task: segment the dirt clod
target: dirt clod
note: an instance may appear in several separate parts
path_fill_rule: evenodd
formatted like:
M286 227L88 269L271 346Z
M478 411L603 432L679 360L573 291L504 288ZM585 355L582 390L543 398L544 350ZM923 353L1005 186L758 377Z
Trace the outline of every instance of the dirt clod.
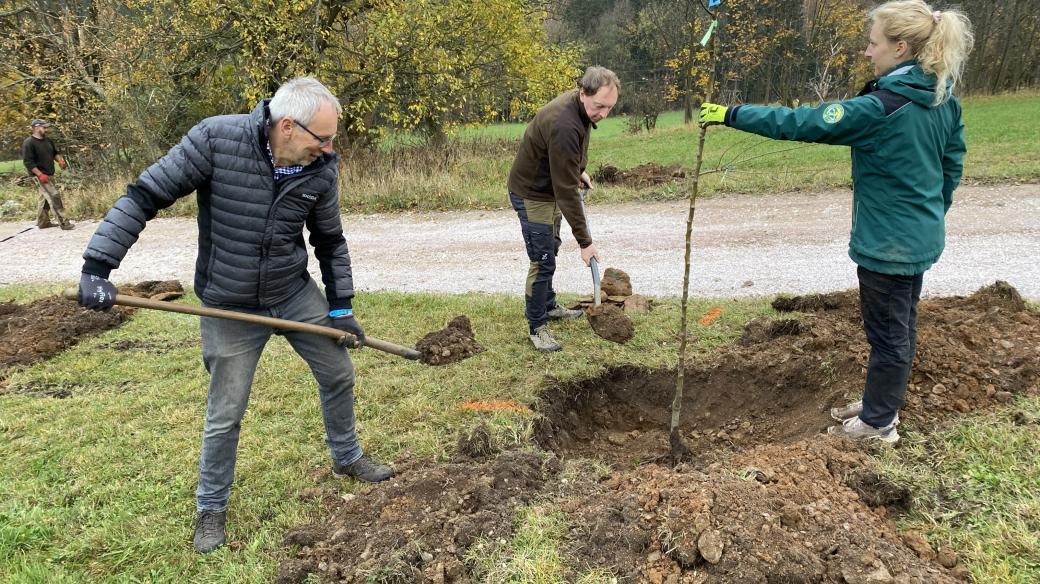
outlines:
M741 345L747 346L772 340L785 335L795 336L808 332L810 326L796 319L786 319L774 320L764 317L757 317L746 324L742 335L738 342Z
M825 294L812 294L792 297L782 296L776 298L772 303L772 307L779 312L812 312L841 309L857 303L859 298L849 291Z
M487 425L482 423L475 428L470 432L461 432L457 444L457 459L484 460L497 452L490 430Z
M633 314L649 314L651 304L650 299L640 294L633 294L624 300L623 309L626 313Z
M487 350L476 341L469 318L463 314L452 319L444 329L432 332L426 335L416 343L416 349L421 353L423 362L432 365L444 365L460 361L483 352Z
M992 307L999 307L1014 312L1018 312L1026 309L1026 304L1020 293L1011 285L1005 281L998 281L993 284L980 289L971 297L975 300Z
M134 285L119 287L119 293L125 295L146 298L163 301L169 301L183 296L185 292L180 281L176 280L163 281L151 280L140 282Z
M608 296L614 296L627 297L633 294L633 290L630 277L626 272L616 268L607 267L602 276L600 288L602 293Z
M587 308L586 314L591 326L597 335L607 340L621 344L627 343L634 335L634 326L630 318L619 308L612 304L602 304Z

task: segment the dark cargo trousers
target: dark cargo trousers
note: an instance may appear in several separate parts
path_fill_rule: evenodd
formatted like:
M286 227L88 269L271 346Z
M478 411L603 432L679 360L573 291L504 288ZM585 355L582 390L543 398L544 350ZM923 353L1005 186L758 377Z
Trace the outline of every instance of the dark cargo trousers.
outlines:
M526 200L511 192L509 192L510 201L519 218L524 241L530 264L525 287L525 314L529 324L530 333L548 322L547 312L556 306L556 295L551 284L556 266L556 258L562 242L559 236L562 214L555 202L547 202Z
M857 272L864 330L871 348L866 376L861 420L872 427L881 428L890 424L904 403L913 360L916 352L918 305L922 288L923 274L911 276L882 274L859 267Z

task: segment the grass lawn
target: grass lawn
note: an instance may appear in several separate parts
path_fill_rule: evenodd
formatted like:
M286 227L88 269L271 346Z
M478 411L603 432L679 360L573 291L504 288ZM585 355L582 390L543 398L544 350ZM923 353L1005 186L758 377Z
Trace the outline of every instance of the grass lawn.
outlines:
M241 437L236 480L229 515L230 540L237 545L201 558L191 548L197 461L208 379L199 357L198 319L194 317L142 310L124 327L88 341L49 361L0 375L0 573L16 582L115 581L267 582L273 578L285 529L318 517L318 504L300 500L300 491L316 484L308 476L329 464L314 379L283 339L272 340L261 361ZM407 345L461 313L469 315L486 353L451 366L433 368L371 350L352 353L358 373L357 414L363 443L374 456L394 461L405 451L443 459L453 448L459 432L486 420L503 443L525 443L533 415L506 411L489 415L460 410L459 403L472 400L510 399L529 404L551 381L593 376L612 364L631 363L650 368L674 366L677 307L671 303L636 321L638 335L623 347L598 339L582 321L558 328L568 351L546 357L529 350L520 298L501 295L436 296L382 293L365 295L357 307L370 334ZM763 301L720 304L728 310L709 328L696 330L702 351L738 336L744 321L771 308ZM59 288L13 287L0 289L0 298L24 301L56 292ZM45 389L68 388L73 397L58 399L31 394ZM706 313L714 304L694 304L691 314Z
M0 573L11 582L165 581L198 582L267 582L273 579L282 552L281 539L288 528L320 518L319 504L298 497L307 486L355 485L311 478L329 464L313 378L285 341L276 337L262 358L243 427L236 479L229 512L230 546L203 557L190 548L198 451L208 381L199 356L198 320L192 316L141 310L126 326L90 340L46 362L0 374ZM429 367L370 350L352 353L358 373L357 410L362 442L374 456L393 461L407 453L444 459L451 453L458 433L486 421L500 443L527 444L533 415L506 410L485 414L461 410L460 403L472 400L509 399L530 405L542 390L558 382L593 376L618 363L658 369L675 365L678 305L665 300L649 315L634 318L638 335L623 347L598 339L581 320L556 327L567 350L546 357L531 351L523 331L522 299L504 295L444 295L372 293L359 296L358 309L370 334L407 345L459 314L468 314L487 353L447 367ZM908 522L966 555L979 581L1023 582L1040 575L1040 565L1023 565L1016 558L1038 558L1037 464L1033 455L1040 447L1040 425L1016 423L1023 414L1034 421L1039 402L1022 400L1013 411L966 419L939 437L910 445L910 455L885 461L892 474L913 484L929 504ZM690 311L695 353L702 354L737 337L747 319L775 314L764 299L735 302L696 301ZM518 518L518 538L539 541L549 556L562 528L552 511L534 505ZM0 299L24 302L57 292L58 287L0 287ZM699 326L697 318L718 304L725 312L709 327ZM39 392L56 389L71 391L67 399L44 397ZM941 491L934 485L964 485L960 490ZM950 491L955 498L927 498ZM934 464L937 455L948 464Z
M344 209L349 212L371 212L401 210L457 210L507 207L504 184L525 124L505 124L462 130L453 145L437 149L417 147L391 148L374 153L344 153L340 189ZM841 187L850 185L849 148L773 141L723 127L710 128L706 144L705 170L718 170L704 177L700 192L705 195L722 192L768 193ZM963 100L968 150L964 182L998 183L1040 180L1040 95L1034 91L998 96L972 97ZM617 117L605 119L594 132L590 147L590 172L607 163L623 170L649 162L665 165L677 164L693 168L698 128L682 124L682 112L662 113L654 132L626 133L626 119ZM66 181L66 206L75 218L99 218L136 176L127 170L126 176L114 176L103 184L81 180L74 171ZM673 200L687 197L685 184L678 182L652 187L601 187L591 194L590 204L630 201ZM17 201L17 207L4 211L6 218L29 218L35 208L35 189L0 186L0 199ZM195 202L189 197L166 213L193 215ZM415 141L393 135L386 139L395 145Z
M21 160L10 160L8 161L0 161L0 175L10 174L24 171L24 166Z

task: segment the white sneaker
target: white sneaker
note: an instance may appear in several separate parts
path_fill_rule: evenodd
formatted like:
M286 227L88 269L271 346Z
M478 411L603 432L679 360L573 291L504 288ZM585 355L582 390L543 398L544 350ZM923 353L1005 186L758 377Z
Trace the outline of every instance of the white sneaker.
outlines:
M535 329L534 334L530 334L531 341L536 349L542 352L553 352L562 350L562 345L553 338L546 325L543 325Z
M900 439L894 422L883 428L875 428L865 423L857 416L846 420L839 424L828 428L828 434L855 440L878 440L890 444L896 444Z
M842 422L854 417L858 417L863 412L863 403L860 399L859 401L852 402L843 407L831 408L830 413L832 419ZM900 422L898 411L891 423L898 426Z

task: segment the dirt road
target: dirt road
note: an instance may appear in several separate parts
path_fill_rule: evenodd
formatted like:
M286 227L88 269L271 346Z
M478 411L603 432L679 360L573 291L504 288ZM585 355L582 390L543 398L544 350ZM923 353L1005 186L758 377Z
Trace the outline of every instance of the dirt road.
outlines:
M705 297L731 297L788 293L827 292L856 286L854 265L847 255L851 195L847 190L821 193L718 197L699 201L694 227L693 295ZM358 289L447 292L478 291L520 293L528 266L514 212L504 211L343 216ZM1040 300L1040 185L960 188L948 217L947 247L940 261L925 275L924 295L967 294L998 279L1007 280L1027 298ZM681 295L686 202L596 205L594 191L589 208L591 230L604 258L603 266L621 268L630 274L637 292L658 296ZM70 282L78 279L82 251L98 223L82 221L73 232L31 229L0 244L0 285L36 282ZM112 279L116 284L151 279L178 279L191 284L196 252L196 227L193 219L159 219L151 222ZM562 248L555 281L558 292L591 292L591 279L565 223ZM32 223L0 223L0 240L31 227Z

